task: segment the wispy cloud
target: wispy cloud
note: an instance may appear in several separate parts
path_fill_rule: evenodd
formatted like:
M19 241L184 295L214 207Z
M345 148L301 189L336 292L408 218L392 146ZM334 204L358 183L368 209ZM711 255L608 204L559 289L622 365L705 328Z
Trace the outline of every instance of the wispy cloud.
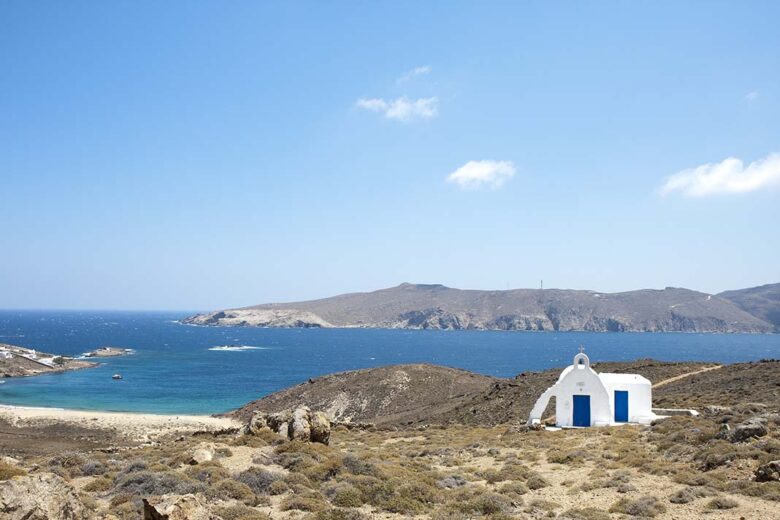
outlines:
M497 189L514 176L516 172L516 168L512 162L508 161L483 160L479 161L470 161L453 172L447 177L447 181L453 183L457 184L460 188L473 190L482 188Z
M759 99L760 95L761 94L757 91L751 91L745 95L745 100L750 103L751 103Z
M431 66L421 66L410 70L405 73L396 80L396 84L401 84L409 81L419 76L426 75L431 72Z
M780 185L780 153L773 153L762 159L751 163L745 167L742 160L732 157L726 159L718 163L710 163L684 170L669 176L659 190L660 194L665 196L676 191L687 197L702 197L718 195L746 193L774 186Z
M356 103L356 107L366 110L383 114L388 119L407 122L416 119L430 119L434 117L438 114L438 98L434 97L411 100L405 97L401 97L393 100L386 100L382 98L361 98Z

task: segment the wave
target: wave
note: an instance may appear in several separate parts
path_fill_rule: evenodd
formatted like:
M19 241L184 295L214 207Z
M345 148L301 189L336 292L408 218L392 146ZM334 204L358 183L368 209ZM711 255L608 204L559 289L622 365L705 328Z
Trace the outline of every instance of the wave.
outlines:
M249 346L239 345L226 345L222 346L217 346L209 348L208 350L213 351L237 351L260 350L265 350L269 348L265 347Z

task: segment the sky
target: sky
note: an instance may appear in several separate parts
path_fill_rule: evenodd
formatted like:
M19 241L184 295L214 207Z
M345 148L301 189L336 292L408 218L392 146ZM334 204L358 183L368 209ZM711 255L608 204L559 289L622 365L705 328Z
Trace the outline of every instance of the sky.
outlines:
M480 289L547 287L612 291L679 286L711 293L780 281L780 3L776 2L163 2L0 2L0 309L211 309L315 298L412 282Z

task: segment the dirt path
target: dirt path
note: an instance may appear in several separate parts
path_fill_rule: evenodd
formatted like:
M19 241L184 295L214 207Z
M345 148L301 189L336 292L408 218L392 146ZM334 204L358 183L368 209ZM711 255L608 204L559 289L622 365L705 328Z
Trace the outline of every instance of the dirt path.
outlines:
M703 373L710 371L719 369L723 367L723 365L717 365L691 372L686 373L670 378L661 381L653 385L653 389L663 386L688 377Z

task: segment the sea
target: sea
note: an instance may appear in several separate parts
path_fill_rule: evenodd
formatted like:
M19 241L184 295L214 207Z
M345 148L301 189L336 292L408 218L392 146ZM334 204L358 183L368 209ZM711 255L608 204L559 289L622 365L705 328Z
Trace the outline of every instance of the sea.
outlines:
M512 377L521 372L566 366L582 345L592 361L615 361L648 358L671 361L695 360L728 363L780 357L780 334L621 333L485 331L449 331L365 329L277 329L186 326L177 322L191 312L94 312L0 311L0 342L73 357L105 345L133 349L133 355L101 359L98 368L30 377L5 379L0 386L0 404L94 410L143 412L170 414L210 414L224 412L281 389L327 373L402 363L430 363L465 369L492 376ZM124 377L120 380L111 379L116 372Z

